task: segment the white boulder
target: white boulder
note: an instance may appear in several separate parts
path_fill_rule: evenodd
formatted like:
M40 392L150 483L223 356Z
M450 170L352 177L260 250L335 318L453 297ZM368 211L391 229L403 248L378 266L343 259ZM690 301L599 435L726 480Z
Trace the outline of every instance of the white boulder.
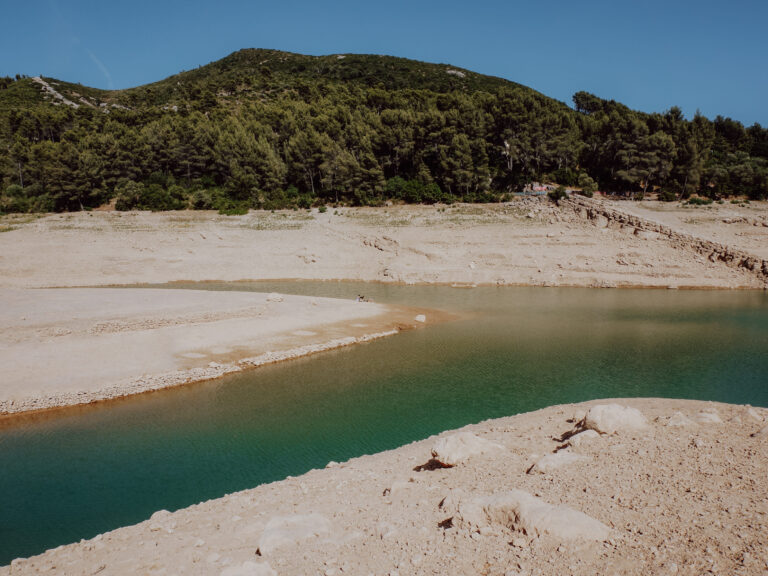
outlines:
M512 490L484 497L476 497L460 505L457 521L460 526L482 529L490 524L500 525L511 530L522 532L531 537L547 535L561 541L605 541L611 536L610 528L597 520L579 511L564 505L553 505L522 490Z
M611 434L635 431L645 429L648 425L647 418L637 409L616 404L605 404L591 407L585 416L584 425L586 429L590 429L603 434Z
M577 447L589 442L594 439L599 437L599 433L594 430L589 429L579 433L572 436L567 440L566 444L573 447Z
M446 437L441 438L436 442L431 451L432 457L444 466L451 467L463 462L475 456L483 454L506 450L503 446L479 437L470 432L459 432Z
M696 420L700 423L705 424L718 424L723 422L717 411L713 409L708 410L699 412L696 416Z
M695 422L682 413L678 411L673 414L667 421L666 426L673 427L683 427L696 426L696 422Z

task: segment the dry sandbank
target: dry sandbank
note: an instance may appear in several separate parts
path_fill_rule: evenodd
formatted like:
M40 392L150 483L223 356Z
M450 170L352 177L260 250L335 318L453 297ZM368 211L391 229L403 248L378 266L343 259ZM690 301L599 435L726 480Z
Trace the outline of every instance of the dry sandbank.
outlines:
M530 199L495 205L397 206L382 208L342 208L325 212L252 212L243 216L222 216L208 212L146 213L91 212L47 216L37 219L5 217L0 223L14 229L0 234L0 285L9 287L82 286L216 280L221 281L275 279L352 280L415 283L526 285L540 286L765 288L765 281L745 270L724 263L660 235L580 215L570 207ZM765 203L754 203L749 208L727 205L687 210L678 219L690 234L727 241L744 240L738 246L749 252L768 242L768 228L752 225L750 219L765 218ZM607 203L618 210L629 210L635 206L627 202Z
M350 574L638 574L761 574L768 569L768 544L764 538L768 517L768 476L767 409L684 400L628 399L559 406L466 427L488 451L464 459L450 469L431 463L435 437L384 453L368 456L196 505L173 513L159 512L146 521L0 568L0 574L128 574ZM640 410L646 421L640 428L631 413L613 421L604 414L600 425L615 433L590 433L567 439L591 406L614 403ZM512 508L520 490L534 506ZM455 432L445 432L440 438L455 438Z
M213 378L235 371L394 334L401 328L421 324L413 320L419 311L366 302L247 292L217 292L196 290L91 288L25 290L0 288L0 365L4 366L0 391L0 415L93 402Z

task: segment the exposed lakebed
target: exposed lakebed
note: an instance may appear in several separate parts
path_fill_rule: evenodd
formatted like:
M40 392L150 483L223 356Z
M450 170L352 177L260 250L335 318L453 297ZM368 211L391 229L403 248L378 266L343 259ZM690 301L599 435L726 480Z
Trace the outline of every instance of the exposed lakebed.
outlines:
M222 379L98 406L9 421L0 431L0 564L147 518L156 510L178 508L363 454L385 450L464 424L562 403L609 397L648 396L691 398L768 406L768 294L761 292L730 292L508 288L462 288L319 282L260 282L181 286L221 290L255 290L353 298L359 294L381 302L430 307L460 313L459 319L358 346L262 368Z

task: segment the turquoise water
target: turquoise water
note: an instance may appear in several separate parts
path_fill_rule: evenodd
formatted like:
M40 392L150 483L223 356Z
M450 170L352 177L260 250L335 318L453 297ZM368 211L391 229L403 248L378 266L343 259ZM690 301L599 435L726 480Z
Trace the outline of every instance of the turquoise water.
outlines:
M180 389L0 426L0 564L148 518L158 508L171 510L346 459L391 448L464 424L561 403L604 397L639 396L684 397L768 406L768 293L731 292L493 288L406 287L368 284L307 283L204 284L207 289L254 289L352 298L360 292L375 300L467 312L459 320L365 344Z

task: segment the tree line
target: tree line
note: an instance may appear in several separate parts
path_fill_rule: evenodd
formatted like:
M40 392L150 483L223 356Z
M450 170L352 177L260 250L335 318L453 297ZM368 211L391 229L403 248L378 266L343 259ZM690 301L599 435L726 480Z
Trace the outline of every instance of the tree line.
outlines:
M550 181L591 191L596 189L637 198L654 191L665 201L698 196L716 199L736 195L758 200L768 197L768 130L757 124L748 128L730 118L707 119L699 114L687 121L678 107L661 114L645 114L581 91L574 95L574 109L519 85L503 82L470 90L459 85L389 88L382 83L354 82L332 78L296 78L262 69L258 74L196 75L196 81L135 89L117 94L119 106L82 105L78 109L24 98L37 88L26 77L0 79L0 212L83 210L114 201L118 209L213 209L235 211L334 204L377 205L389 200L408 202L489 202L503 200L533 181Z

